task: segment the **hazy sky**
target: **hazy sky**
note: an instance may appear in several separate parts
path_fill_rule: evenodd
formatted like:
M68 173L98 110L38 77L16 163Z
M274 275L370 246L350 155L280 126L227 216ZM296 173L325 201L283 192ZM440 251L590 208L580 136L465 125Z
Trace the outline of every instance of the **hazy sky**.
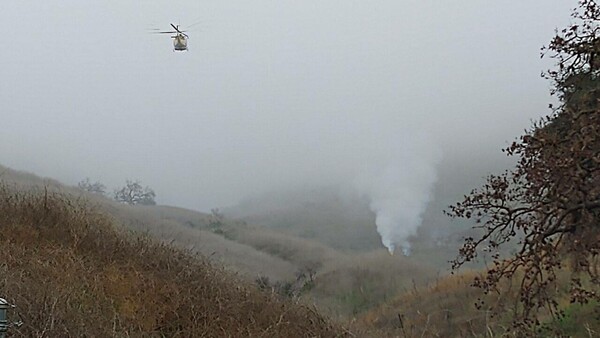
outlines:
M539 48L551 39L555 28L567 25L575 0L428 1L424 0L340 1L198 1L194 0L156 1L5 0L0 3L1 50L0 55L0 164L74 184L86 177L104 182L111 190L129 179L138 179L156 190L158 202L203 210L232 204L246 195L275 188L327 182L351 182L369 167L382 168L391 163L401 168L409 156L432 158L433 163L461 151L474 155L497 151L529 125L530 120L547 113L549 83L538 75L552 63L539 57ZM170 36L148 34L150 28L169 29L170 22L186 25L201 21L190 30L189 53L173 53Z

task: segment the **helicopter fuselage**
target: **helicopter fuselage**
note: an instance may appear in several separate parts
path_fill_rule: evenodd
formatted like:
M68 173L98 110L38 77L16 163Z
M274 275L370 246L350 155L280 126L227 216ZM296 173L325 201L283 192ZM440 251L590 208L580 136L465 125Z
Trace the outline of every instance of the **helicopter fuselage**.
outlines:
M181 34L178 34L172 37L173 39L174 51L187 51L187 40L185 36Z

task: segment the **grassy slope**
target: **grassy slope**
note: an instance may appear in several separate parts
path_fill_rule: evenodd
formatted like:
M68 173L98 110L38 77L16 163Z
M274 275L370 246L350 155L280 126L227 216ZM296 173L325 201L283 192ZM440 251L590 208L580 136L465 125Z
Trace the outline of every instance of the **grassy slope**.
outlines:
M211 232L208 228L198 227L192 228L188 224L200 220L208 215L186 210L182 213L178 209L160 206L150 206L152 207L119 205L113 210L107 210L107 203L99 206L134 231L147 233L166 242L197 252L207 257L212 261L220 264L235 272L239 273L248 279L253 279L260 275L264 275L276 280L292 279L297 269L295 265L285 260L260 251L246 244L231 240Z
M434 276L435 272L425 266L420 265L402 256L390 256L386 249L351 256L337 264L334 268L326 270L315 277L315 285L309 295L320 310L327 315L342 318L354 318L371 309L387 302L399 293L409 289L414 285L423 285Z
M35 175L0 166L0 180L10 186L18 187L19 190L40 191L45 190L63 193L87 200L101 211L133 231L145 233L169 243L188 249L203 255L212 261L227 267L227 269L234 271L249 279L253 279L258 275L264 275L276 280L281 280L294 278L294 274L297 269L295 265L280 258L269 255L248 245L229 240L202 229L209 219L209 215L186 209L164 206L155 206L149 207L137 206L133 207L117 203L100 195L86 193L77 188L64 185L54 179L42 178Z
M374 336L443 337L521 337L514 333L511 326L512 314L517 303L516 299L515 286L510 287L507 280L501 285L501 293L484 294L482 290L471 286L474 277L482 273L479 271L466 271L461 274L445 276L437 279L429 285L415 288L402 293L382 304L362 314L356 322L356 327L369 328ZM565 317L554 321L549 315L541 313L541 320L544 328L537 336L542 337L594 337L600 335L600 304L590 303L585 305L571 304L566 289L558 291L563 295L558 297L559 304L565 309ZM564 286L568 285L568 278L566 274L558 276Z
M434 275L434 271L424 265L408 262L401 256L390 257L383 249L372 252L356 252L340 251L321 242L300 237L268 227L247 225L243 223L226 220L221 230L225 231L225 236L215 234L209 226L211 216L190 210L164 206L130 206L119 204L101 196L83 193L80 189L65 186L55 181L3 168L2 180L12 182L21 188L27 187L40 191L47 186L49 190L72 194L89 200L101 211L132 230L148 234L165 242L200 253L212 262L217 262L253 282L258 276L266 277L273 282L295 283L298 272L309 268L315 271L315 287L302 293L302 301L311 304L316 304L330 315L353 316L374 306L397 293L399 288L404 288L415 280L421 282ZM335 214L328 212L330 218Z
M349 193L343 199L337 188L308 189L296 191L275 192L256 197L251 200L242 201L238 206L226 210L226 214L233 217L240 218L250 224L260 225L284 234L307 239L344 252L364 252L381 248L380 238L376 231L375 217L368 207L368 201L357 195Z
M474 273L466 273L459 276L442 277L427 287L416 287L397 296L385 303L363 314L359 319L360 325L373 328L379 335L398 335L436 337L448 337L485 336L488 326L494 333L497 328L490 324L489 314L484 309L478 310L474 305L478 298L483 296L480 291L468 286L474 277Z
M172 247L116 230L111 220L80 203L56 194L17 193L3 188L0 192L0 251L5 253L0 270L0 294L18 305L17 315L26 323L12 333L17 336L66 337L97 336L181 336L185 337L216 336L339 336L342 331L309 308L278 300L233 277L230 273L214 267L207 262Z

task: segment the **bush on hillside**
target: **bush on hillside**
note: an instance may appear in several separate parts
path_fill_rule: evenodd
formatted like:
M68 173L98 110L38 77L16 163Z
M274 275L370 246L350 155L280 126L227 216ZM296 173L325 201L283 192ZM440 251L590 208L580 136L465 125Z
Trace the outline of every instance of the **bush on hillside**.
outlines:
M103 195L106 193L106 186L100 182L98 181L92 183L90 179L89 178L85 178L85 179L79 182L77 187L85 191L92 193Z

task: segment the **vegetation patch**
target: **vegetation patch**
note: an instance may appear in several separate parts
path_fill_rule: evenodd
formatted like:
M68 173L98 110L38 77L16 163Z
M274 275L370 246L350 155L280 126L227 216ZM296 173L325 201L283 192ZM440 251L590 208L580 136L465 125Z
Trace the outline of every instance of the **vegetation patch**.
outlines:
M249 336L290 337L295 336L344 336L346 331L316 313L313 309L276 298L236 279L233 275L213 266L203 259L144 237L134 236L117 229L109 219L83 203L63 195L45 192L20 194L3 186L0 190L0 251L4 253L0 273L0 295L18 306L10 312L11 320L22 320L24 324L18 328L12 328L11 335L32 337L77 337L90 336L101 337L154 336L158 337Z

